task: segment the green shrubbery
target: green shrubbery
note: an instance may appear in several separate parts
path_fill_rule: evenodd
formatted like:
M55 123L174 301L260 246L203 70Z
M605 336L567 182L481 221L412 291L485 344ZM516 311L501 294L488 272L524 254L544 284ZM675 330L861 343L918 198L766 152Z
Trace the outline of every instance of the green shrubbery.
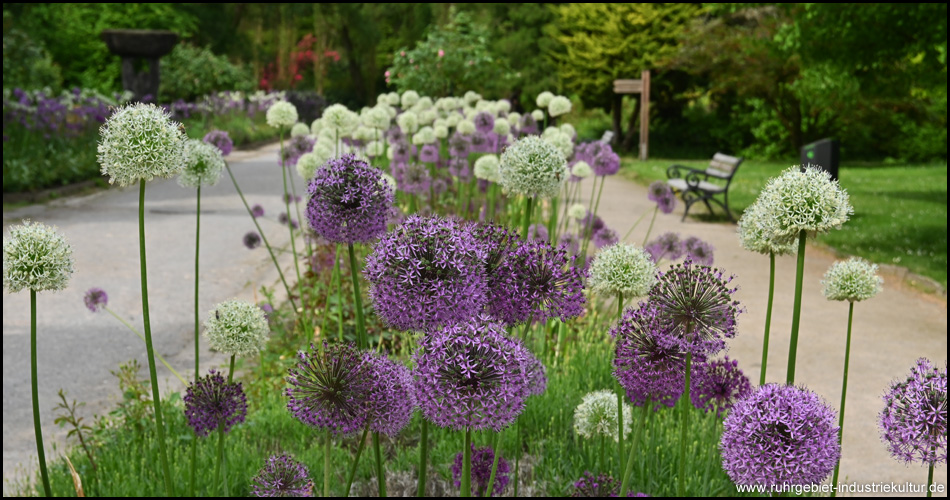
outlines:
M170 54L160 60L161 74L159 97L159 102L167 102L179 99L190 100L222 90L229 90L247 92L254 90L256 86L253 75L249 69L241 65L231 63L226 57L216 55L206 48L195 47L185 43L177 45Z

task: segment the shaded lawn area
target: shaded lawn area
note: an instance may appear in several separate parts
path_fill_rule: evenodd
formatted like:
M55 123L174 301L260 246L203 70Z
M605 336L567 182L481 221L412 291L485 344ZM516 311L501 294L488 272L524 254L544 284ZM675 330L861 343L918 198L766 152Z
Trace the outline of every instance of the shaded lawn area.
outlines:
M929 277L947 287L947 164L914 165L857 163L843 165L839 174L841 184L849 193L855 213L841 230L818 236L818 241L848 254L860 256L877 263L903 266L915 273ZM790 166L792 162L747 160L741 164L730 188L730 207L738 217L755 199L768 180ZM643 184L666 179L666 167L675 163L697 168L708 167L708 160L650 160L644 163L629 157L623 158L621 174ZM725 221L720 209L712 219L703 204L692 206L690 214L704 220Z

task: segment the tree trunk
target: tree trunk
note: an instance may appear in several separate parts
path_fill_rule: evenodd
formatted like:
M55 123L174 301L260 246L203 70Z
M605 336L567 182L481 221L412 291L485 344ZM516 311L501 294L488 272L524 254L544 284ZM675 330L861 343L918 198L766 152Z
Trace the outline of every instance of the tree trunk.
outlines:
M366 87L364 81L363 76L358 63L348 26L344 23L341 27L341 41L346 54L348 67L355 93L362 99L366 99L367 96L365 91Z

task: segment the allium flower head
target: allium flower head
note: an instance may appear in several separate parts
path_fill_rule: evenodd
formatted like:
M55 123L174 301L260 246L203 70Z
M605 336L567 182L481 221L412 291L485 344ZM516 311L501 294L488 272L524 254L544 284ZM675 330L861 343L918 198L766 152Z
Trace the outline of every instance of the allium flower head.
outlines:
M119 109L109 117L100 129L100 140L98 146L98 158L102 174L109 176L109 182L124 186L132 185L140 180L148 181L156 177L169 178L179 173L184 167L184 144L186 138L178 123L172 121L169 114L163 109L152 104L137 103Z
M777 232L777 220L769 215L765 209L765 203L761 202L761 194L760 198L747 208L738 222L737 231L741 246L747 250L763 254L773 253L777 256L782 255L794 254L797 250L796 242L786 239L780 243L771 237Z
M463 97L463 102L469 106L473 106L482 100L482 96L476 92L470 90L465 93Z
M778 488L796 485L810 485L822 482L833 470L840 457L838 434L837 415L818 395L804 388L774 384L758 386L749 396L736 402L724 421L724 428L719 446L725 471L737 485L755 485Z
M707 412L715 410L718 416L731 409L735 402L749 395L752 391L752 386L749 379L738 366L738 361L729 359L727 355L724 359L693 364L690 394L692 405Z
M653 181L648 187L648 199L651 201L657 202L661 199L672 195L673 194L671 189L667 183L662 181Z
M879 415L879 426L882 438L888 446L888 450L895 459L908 463L917 462L927 465L945 464L947 460L947 386L948 374L946 366L942 371L932 365L928 359L920 358L912 368L909 376L904 381L895 381L883 396L884 408Z
M495 121L491 132L500 136L507 136L511 131L511 126L507 120L503 119L500 119Z
M570 497L616 497L621 485L614 479L610 476L602 473L595 476L588 471L585 471L582 477L573 484L573 490Z
M470 120L466 119L464 120L460 120L456 126L456 130L457 130L459 134L468 135L472 135L477 132L477 128L474 122Z
M281 152L281 166L294 166L302 155L312 152L315 146L315 139L308 135L302 135L291 138Z
M190 383L183 400L185 407L184 411L190 425L194 430L197 436L202 437L222 426L225 433L229 431L233 425L244 422L247 412L246 396L240 382L229 384L221 374L211 368L208 375L201 377L196 381Z
M65 289L73 272L73 262L72 249L64 237L53 227L25 220L22 224L10 227L10 233L3 241L3 288L10 293L16 293L25 289L36 291L56 291Z
M682 350L665 339L668 334L665 323L656 308L647 303L641 303L640 307L627 309L618 323L609 333L617 339L614 376L625 390L632 403L637 406L643 406L649 401L654 405L664 404L673 407L684 390L685 380L686 355Z
M310 135L310 127L303 123L299 122L295 123L291 129L290 136L293 137L305 135Z
M400 330L425 330L470 319L480 310L485 301L486 285L483 265L484 249L475 239L470 229L458 221L439 217L410 216L403 225L385 235L367 258L364 275L370 283L370 294L378 315L389 325Z
M363 125L381 131L385 131L389 129L391 124L391 119L389 113L383 108L379 106L372 108L360 116Z
M550 101L547 107L550 116L555 117L569 113L572 108L572 103L567 97L561 96L555 96Z
M259 234L255 231L248 231L243 238L243 244L249 249L254 249L260 246L262 240Z
M359 115L352 111L342 104L334 104L324 109L321 119L322 129L327 130L334 134L337 139L353 134L360 125Z
M215 129L207 133L202 140L206 143L210 144L218 148L222 156L227 156L232 152L234 144L227 131L224 131Z
M878 266L858 257L853 257L845 261L838 261L833 264L826 273L822 281L823 293L828 300L834 300L855 302L870 299L882 290L883 279L877 274Z
M541 122L545 117L545 111L541 109L537 109L533 111L532 110L531 117L537 122Z
M620 157L610 149L609 145L604 145L602 150L598 155L593 158L592 166L594 173L598 176L603 176L614 175L619 171L620 163Z
M418 146L421 145L431 144L437 142L437 138L432 127L426 126L421 128L413 135L412 139L412 143Z
M263 207L259 204L256 204L251 208L252 216L256 218L258 217L262 217L265 213L265 211Z
M497 432L512 423L524 408L524 401L529 395L529 381L527 377L527 350L518 342L505 337L505 327L484 316L478 317L446 327L439 331L430 332L420 343L419 349L414 356L416 396L424 417L439 426L462 430L480 430L489 428Z
M680 258L685 253L685 246L677 233L667 232L657 237L646 245L645 250L650 256L654 263L656 263L665 258L672 261Z
M103 289L95 287L89 289L84 296L84 303L89 310L94 313L106 307L108 303L108 295Z
M252 492L254 496L261 497L313 497L314 484L309 476L309 471L305 465L288 454L272 455L252 480Z
M472 444L471 449L471 476L472 496L477 497L484 497L487 489L495 456L495 451L491 447L477 448ZM493 489L489 496L500 496L509 481L509 474L510 468L508 463L503 457L499 457ZM460 487L464 456L460 451L455 457L451 470L455 487Z
M263 348L268 338L270 331L267 320L260 308L250 302L235 299L218 304L208 315L205 325L205 335L209 340L212 349L232 355L246 356L256 354Z
M306 153L300 156L296 164L296 169L301 178L307 181L313 178L316 171L323 163L318 153L310 152L311 153Z
M548 91L543 91L538 95L536 99L536 103L539 108L547 108L551 101L555 96L552 92Z
M617 233L613 230L605 227L594 234L591 241L598 249L617 244L619 240Z
M367 411L369 418L370 427L372 431L390 436L395 436L408 424L416 407L416 401L412 378L409 369L402 364L391 360L385 356L367 353L366 357L371 367L371 378L375 383L368 400Z
M593 171L590 165L585 161L582 160L575 162L571 169L572 180L579 181L592 175Z
M394 173L396 177L398 189L407 193L418 195L428 194L432 180L429 169L424 164L415 162L409 163L398 163L393 166Z
M346 435L361 429L365 425L375 383L372 364L355 346L348 344L329 344L325 342L321 351L312 346L308 352L299 351L297 365L289 370L287 380L290 386L285 392L289 398L287 407L293 416L303 423L314 427L327 429L337 435Z
M617 400L617 394L609 390L600 390L586 394L580 403L574 410L574 429L576 433L585 438L589 439L597 437L608 437L619 443ZM623 407L623 431L625 437L630 433L632 418L632 407L624 402Z
M439 146L434 142L432 143L428 143L422 146L419 152L419 161L425 163L436 163L439 159Z
M600 251L595 258L590 268L590 285L595 292L609 296L615 296L621 293L627 298L646 296L656 281L657 270L650 258L641 248L625 243L617 243Z
M711 244L705 242L694 236L692 236L683 241L683 245L686 258L697 264L707 266L712 266L714 259L714 249Z
M546 130L544 135L542 135L542 139L554 146L567 158L574 152L574 145L572 139L555 127L551 127ZM553 133L546 133L549 129Z
M847 192L839 186L838 182L832 179L827 171L811 166L806 167L803 171L797 166L787 169L778 177L771 179L760 195L759 200L762 204L762 218L773 219L774 225L769 223L761 229L774 231L769 237L781 245L796 242L800 232L804 231L809 235L826 232L834 228L838 228L848 220L853 211Z
M480 132L485 133L493 131L495 122L495 118L491 113L487 112L481 112L476 114L472 121L475 125L477 131Z
M498 182L499 180L500 163L497 155L491 154L487 154L480 157L475 161L473 168L473 173L476 178L493 182Z
M541 395L546 391L547 383L546 367L540 359L532 353L526 349L525 354L528 358L526 362L526 374L528 381L528 391L529 395Z
M419 130L419 123L418 116L413 111L405 111L397 116L396 121L399 128L405 135L413 134Z
M586 207L582 204L576 203L569 207L567 213L570 218L577 220L581 219L586 216L587 211Z
M296 108L292 103L285 101L277 101L269 107L266 113L266 120L268 125L275 128L289 128L298 122L298 113Z
M555 147L536 136L530 136L520 139L506 149L501 158L499 182L508 193L522 194L529 197L550 198L558 195L562 184L567 178L566 160L561 152Z
M420 96L416 91L412 90L407 90L402 94L400 99L402 108L407 109L413 106L419 102Z
M184 150L185 166L178 178L178 182L181 186L196 188L200 186L213 186L220 180L225 164L221 151L215 146L195 139L186 141Z
M393 192L380 182L381 172L353 155L347 154L340 158L331 160L315 173L308 187L308 197L306 214L310 227L319 235L332 242L347 243L362 243L374 240L386 231L386 218L393 203Z

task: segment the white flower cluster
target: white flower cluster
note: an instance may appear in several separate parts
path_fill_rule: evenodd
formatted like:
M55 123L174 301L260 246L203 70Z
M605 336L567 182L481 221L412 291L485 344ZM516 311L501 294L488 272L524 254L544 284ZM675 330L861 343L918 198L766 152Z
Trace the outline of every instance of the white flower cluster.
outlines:
M324 156L316 152L310 152L300 156L296 164L296 169L301 178L307 181L312 179L317 169L325 163L330 158L324 158Z
M506 136L510 133L511 127L510 123L506 120L499 119L494 122L493 132L501 136Z
M355 132L360 124L360 116L341 104L335 104L326 108L321 116L322 131L325 130L335 134L337 138L341 138L346 137Z
M560 150L536 136L528 136L519 140L507 148L503 154L500 163L499 182L506 192L520 194L534 198L551 198L559 195L562 184L566 181L568 174L565 157Z
M52 227L39 223L25 221L21 224L10 227L10 236L3 239L3 288L11 294L27 289L39 292L50 290L56 291L65 289L73 272L72 250L65 238Z
M809 235L825 232L841 226L853 212L847 192L839 186L838 182L832 180L829 173L821 169L811 166L806 167L803 172L799 166L793 166L782 173L779 177L771 179L756 202L762 204L760 216L755 222L764 231L772 230L769 238L780 244L793 243L797 241L800 232L804 231Z
M601 436L610 438L619 443L618 414L618 400L616 394L608 390L601 390L589 393L583 397L581 404L576 407L574 415L574 429L577 434L588 439ZM632 407L624 402L622 409L623 419L623 431L624 437L631 432L632 412Z
M465 135L471 135L475 133L477 129L473 121L469 119L462 119L457 122L456 128L459 133Z
M493 182L498 182L499 178L499 169L500 163L496 154L487 154L478 158L475 162L473 168L473 173L476 178Z
M290 136L293 137L309 135L310 131L310 127L309 127L304 123L299 122L295 123L291 129Z
M593 173L592 167L585 161L581 160L574 164L571 168L571 174L574 176L582 179L591 176Z
M412 90L407 90L402 94L401 99L401 106L403 109L407 109L411 107L417 103L420 99L419 95L416 91Z
M269 126L280 129L292 127L298 120L298 113L296 108L292 103L285 101L277 101L269 107L266 113L266 121Z
M615 296L622 293L625 298L641 297L646 295L656 282L657 269L648 254L642 249L626 243L618 243L607 247L600 251L591 264L589 281L592 288L595 292L609 296Z
M552 92L548 91L543 91L538 95L536 99L536 103L539 108L547 108L551 101L555 96Z
M132 185L140 180L150 180L156 177L169 178L179 173L184 167L184 152L185 136L178 123L172 121L165 110L152 104L137 103L121 108L108 118L100 130L100 141L98 145L98 159L103 175L109 176L109 182L124 186Z
M205 322L205 335L208 339L212 349L229 354L245 356L256 354L263 348L268 338L270 331L268 323L263 311L260 307L243 300L235 299L218 304L209 314L209 318Z
M225 165L225 161L219 149L213 145L196 139L186 141L184 150L185 166L178 178L178 183L183 187L196 188L200 186L214 186L220 179Z
M558 148L565 157L566 158L570 157L573 153L574 150L573 135L569 135L563 132L560 128L554 127L547 127L540 137L550 144Z
M738 222L737 231L741 246L747 250L764 254L774 253L776 256L792 254L797 251L797 246L792 242L787 241L780 243L768 237L776 232L776 219L763 214L763 206L758 200L747 208Z
M569 113L571 111L572 107L571 101L566 97L562 96L555 96L550 101L548 105L548 112L550 116L555 117Z
M412 143L416 145L420 145L431 144L437 141L438 139L432 127L426 126L421 128L413 135L412 139Z
M855 256L848 260L835 262L829 269L821 282L823 286L823 293L828 300L848 301L853 302L866 300L873 297L882 290L883 279L877 275L878 266Z
M396 121L401 130L406 134L414 134L419 128L419 122L418 117L413 111L405 111L397 116Z
M569 207L567 213L569 217L578 220L582 219L586 216L587 212L587 208L583 204L579 203L575 203Z

